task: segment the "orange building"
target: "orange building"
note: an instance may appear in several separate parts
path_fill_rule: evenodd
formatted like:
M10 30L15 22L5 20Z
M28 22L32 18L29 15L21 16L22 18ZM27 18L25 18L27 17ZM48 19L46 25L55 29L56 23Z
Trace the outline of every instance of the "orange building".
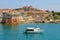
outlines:
M2 19L4 23L11 24L16 24L20 23L20 19L19 21L20 18L20 14L19 16L20 13L16 13L18 14L14 13L14 14L3 13L3 18Z

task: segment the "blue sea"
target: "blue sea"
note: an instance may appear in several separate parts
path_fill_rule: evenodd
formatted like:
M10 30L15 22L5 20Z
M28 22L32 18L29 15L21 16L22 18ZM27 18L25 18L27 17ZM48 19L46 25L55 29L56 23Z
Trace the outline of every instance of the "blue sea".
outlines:
M60 23L33 23L29 24L19 24L15 25L7 24L0 24L0 40L60 40ZM44 30L45 31L41 34L25 34L22 32L24 32L26 27L36 27L37 26Z

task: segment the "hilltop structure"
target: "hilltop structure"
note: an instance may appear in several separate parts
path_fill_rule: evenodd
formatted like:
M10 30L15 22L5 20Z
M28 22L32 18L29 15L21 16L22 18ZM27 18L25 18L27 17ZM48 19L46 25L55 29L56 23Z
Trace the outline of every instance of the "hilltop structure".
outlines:
M34 8L31 6L23 6L25 7L14 9L0 9L0 21L1 23L5 23L8 24L6 23L10 24L14 24L23 23L27 23L40 22L46 22L51 19L51 22L53 20L53 16L51 12L47 12L46 10L42 10L35 8Z

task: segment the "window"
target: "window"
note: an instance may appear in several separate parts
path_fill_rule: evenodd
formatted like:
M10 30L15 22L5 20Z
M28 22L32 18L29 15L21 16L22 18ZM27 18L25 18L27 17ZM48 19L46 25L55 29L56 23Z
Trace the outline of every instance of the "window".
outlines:
M25 31L35 31L32 29L28 29Z

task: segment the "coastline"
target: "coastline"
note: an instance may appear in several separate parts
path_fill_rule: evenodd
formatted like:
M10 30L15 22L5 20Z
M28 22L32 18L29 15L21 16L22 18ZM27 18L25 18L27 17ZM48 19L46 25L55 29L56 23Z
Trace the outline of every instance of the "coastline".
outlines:
M59 23L60 21L60 20L53 20L55 21L51 21L43 22L29 22L17 23L15 24L25 24L36 23ZM12 24L10 23L4 23L0 22L0 24ZM16 23L11 23L14 24Z

